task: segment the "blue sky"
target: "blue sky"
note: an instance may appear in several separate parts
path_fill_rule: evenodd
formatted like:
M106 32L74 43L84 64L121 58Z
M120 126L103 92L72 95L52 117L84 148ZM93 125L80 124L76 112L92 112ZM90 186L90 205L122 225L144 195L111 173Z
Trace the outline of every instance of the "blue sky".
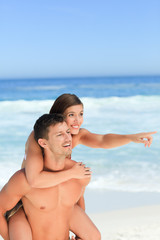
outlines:
M160 75L160 0L109 0L66 0L29 0L25 1L21 0L0 0L0 78L60 77L77 76L97 76L132 75Z

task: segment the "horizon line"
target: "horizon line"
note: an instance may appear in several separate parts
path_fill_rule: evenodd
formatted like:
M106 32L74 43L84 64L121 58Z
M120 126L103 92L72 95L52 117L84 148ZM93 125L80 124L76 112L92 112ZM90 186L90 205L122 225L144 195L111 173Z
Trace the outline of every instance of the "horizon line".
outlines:
M121 78L126 78L143 77L160 77L160 74L136 74L138 75L134 74L136 75L100 75L94 76L88 75L90 76L56 76L44 77L46 76L42 77L19 77L7 78L3 77L5 78L0 78L0 82L2 80L28 80L45 79L71 79L75 78L76 79L93 78L118 78L116 77Z

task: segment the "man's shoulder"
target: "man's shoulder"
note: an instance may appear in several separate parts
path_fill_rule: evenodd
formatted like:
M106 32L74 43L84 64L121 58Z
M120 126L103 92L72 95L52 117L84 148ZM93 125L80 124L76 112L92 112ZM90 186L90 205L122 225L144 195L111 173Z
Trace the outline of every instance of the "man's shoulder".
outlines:
M1 191L1 196L8 196L8 198L14 198L21 196L21 197L25 195L30 189L30 187L27 181L25 176L25 172L24 169L22 169L16 172L11 176L9 180L4 186Z
M25 178L25 169L24 168L17 171L12 175L11 179L14 178L21 179L21 180Z
M7 185L12 186L10 187L22 186L26 188L27 187L29 187L29 185L27 181L25 173L25 169L21 169L19 170L13 174L9 180Z

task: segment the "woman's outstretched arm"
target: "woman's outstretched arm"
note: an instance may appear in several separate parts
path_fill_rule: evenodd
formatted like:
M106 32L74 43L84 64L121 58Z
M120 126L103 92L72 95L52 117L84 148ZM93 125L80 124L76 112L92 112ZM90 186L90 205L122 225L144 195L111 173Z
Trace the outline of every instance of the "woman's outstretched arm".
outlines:
M133 134L124 135L116 134L106 134L102 135L100 134L96 134L92 133L85 129L81 129L79 134L79 138L77 138L76 145L78 144L82 144L93 148L104 148L108 149L118 147L127 144L131 142L140 143L142 143L146 146L150 147L153 138L151 135L155 134L157 132L152 132Z

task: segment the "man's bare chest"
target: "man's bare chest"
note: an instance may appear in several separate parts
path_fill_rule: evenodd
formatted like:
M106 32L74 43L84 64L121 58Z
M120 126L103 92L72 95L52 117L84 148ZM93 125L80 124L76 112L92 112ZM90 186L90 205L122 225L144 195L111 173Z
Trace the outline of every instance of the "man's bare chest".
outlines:
M36 188L32 188L30 192L26 195L24 199L24 203L28 205L28 204L33 206L32 207L40 210L47 211L53 210L59 207L60 208L66 208L74 206L80 198L83 191L83 186L80 181L75 179L74 181L73 179L63 183L62 183L57 186L49 188L41 189Z

